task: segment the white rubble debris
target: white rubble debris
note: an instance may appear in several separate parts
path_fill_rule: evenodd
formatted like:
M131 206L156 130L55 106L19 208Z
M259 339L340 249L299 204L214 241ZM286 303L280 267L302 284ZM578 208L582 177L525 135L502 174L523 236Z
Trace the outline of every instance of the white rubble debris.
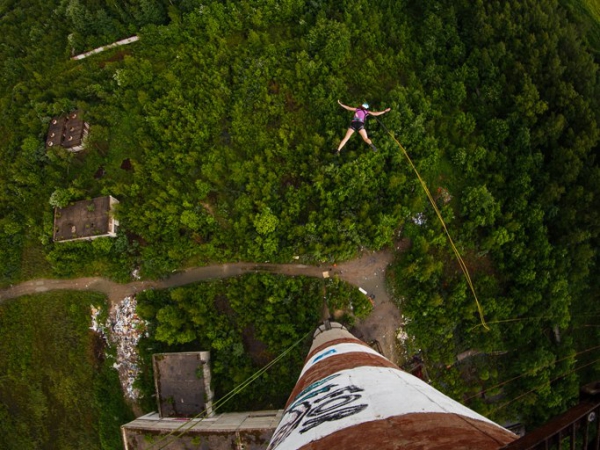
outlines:
M399 328L397 331L397 336L398 341L404 344L409 338L408 334L405 332L403 328Z
M98 333L102 336L110 347L110 343L108 342L105 330L105 325L99 322L99 317L102 311L102 308L97 308L93 305L91 305L92 323L90 329L97 333Z
M146 328L146 322L140 319L136 313L136 297L125 297L120 303L112 305L106 324L99 323L98 318L102 310L91 305L92 319L91 329L101 334L109 346L115 345L117 352L116 361L112 366L118 370L125 397L136 401L139 395L138 390L134 388L133 384L139 373L137 345Z
M418 213L411 219L413 223L420 226L426 223L426 218L424 214L422 213Z

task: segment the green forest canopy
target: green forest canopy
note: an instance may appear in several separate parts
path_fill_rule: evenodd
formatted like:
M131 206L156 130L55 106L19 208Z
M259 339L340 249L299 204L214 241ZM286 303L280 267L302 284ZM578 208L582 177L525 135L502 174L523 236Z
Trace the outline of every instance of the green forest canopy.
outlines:
M457 398L473 397L469 405L498 419L519 417L527 423L539 423L576 400L578 383L598 373L597 353L580 353L599 337L586 326L597 324L597 273L599 217L598 120L599 104L597 49L585 29L594 30L593 14L577 15L555 1L429 1L353 0L348 2L283 0L176 2L140 0L122 6L98 0L4 2L0 6L2 31L0 105L3 116L0 136L0 238L1 278L3 285L38 276L68 276L100 274L125 282L136 265L145 277L159 277L179 268L215 261L241 260L287 262L297 255L308 264L348 259L361 249L389 247L399 236L411 238L412 248L399 259L391 276L417 347L425 351L439 387ZM480 328L471 296L415 178L393 142L374 121L367 127L380 151L374 154L355 136L336 163L332 153L347 126L349 115L336 104L337 98L352 105L367 100L377 109L393 108L383 119L406 148L433 190L443 186L454 197L442 211L471 271L491 332ZM53 245L51 196L56 190L74 200L108 194L120 199L118 239ZM76 108L83 110L92 127L87 150L76 155L43 146L49 118ZM137 32L141 41L78 62L69 56ZM474 348L483 354L466 364L454 364L457 353ZM492 390L500 382L525 373L517 382ZM420 227L410 219L420 212L426 220ZM476 393L489 388L484 398Z
M310 337L319 321L324 298L331 311L342 310L351 315L350 320L367 317L372 308L368 299L352 286L335 279L320 280L314 278L277 276L269 274L250 274L242 277L202 283L166 290L147 290L138 295L138 315L150 323L149 336L143 338L139 345L142 374L138 382L142 396L143 407L149 412L156 409L154 395L155 387L152 371L152 354L167 351L211 351L211 368L218 412L283 408L301 370L310 346ZM285 358L236 395L229 399L227 395L284 352Z

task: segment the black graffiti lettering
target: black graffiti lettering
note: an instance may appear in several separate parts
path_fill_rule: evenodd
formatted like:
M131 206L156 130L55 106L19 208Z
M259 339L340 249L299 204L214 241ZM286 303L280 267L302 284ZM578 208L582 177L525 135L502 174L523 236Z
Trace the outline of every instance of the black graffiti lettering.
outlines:
M310 411L308 414L309 417L313 417L321 415L351 403L361 398L361 395L345 395L343 396L337 396L329 399Z
M295 407L287 410L276 432L271 440L268 450L274 449L283 441L299 426L301 422L310 411L311 407L307 401L296 405Z
M310 419L306 420L303 424L303 428L298 432L303 433L309 430L318 426L325 422L336 421L344 418L358 413L365 409L369 405L363 404L357 405L340 409L336 411L326 414Z
M313 406L307 415L310 419L303 422L300 432L301 434L323 423L341 419L357 413L365 409L368 405L364 404L346 407L345 406L355 402L363 397L359 394L365 390L353 385L340 388L318 399L314 403L318 406Z
M315 401L315 403L317 403L328 400L328 399L337 397L345 394L346 393L353 393L362 392L365 390L363 389L353 385L349 385L351 386L342 387ZM338 385L333 385L333 387L334 387Z
M325 393L329 391L333 388L337 386L338 385L327 385L315 391L309 392L300 398L289 407L295 407L296 404L304 402L319 395L320 394Z
M331 383L323 386L324 381L328 381L338 375L314 383L297 396L295 401L285 412L281 422L269 446L269 450L273 450L278 446L296 429L300 428L299 433L304 433L324 423L339 420L358 413L367 408L368 404L350 405L361 399L364 389L351 385L339 388L337 384Z
M327 392L332 388L338 386L335 384L330 384L316 391L314 391L316 388L333 379L338 377L340 374L335 374L313 383L305 389L298 395L293 403L290 407L291 408L295 407L296 404L304 401L317 395L322 392Z

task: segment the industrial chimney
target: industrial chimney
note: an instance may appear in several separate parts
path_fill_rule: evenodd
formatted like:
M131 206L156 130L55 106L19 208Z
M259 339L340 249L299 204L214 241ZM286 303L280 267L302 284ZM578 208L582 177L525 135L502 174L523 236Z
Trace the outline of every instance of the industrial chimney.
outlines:
M340 323L326 322L314 332L313 343L298 381L287 402L283 416L269 444L269 450L314 449L376 450L395 449L454 449L496 450L515 440L518 436L448 397L421 380L401 370L387 359L353 336Z

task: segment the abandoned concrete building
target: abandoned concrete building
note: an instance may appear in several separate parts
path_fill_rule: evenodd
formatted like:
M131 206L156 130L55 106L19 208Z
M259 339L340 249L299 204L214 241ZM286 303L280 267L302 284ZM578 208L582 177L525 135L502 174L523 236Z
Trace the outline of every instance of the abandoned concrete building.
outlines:
M259 411L235 413L213 413L213 395L211 389L210 352L157 353L153 357L154 376L158 411L140 417L129 423L122 426L122 436L125 450L145 450L155 448L178 450L191 448L216 450L237 448L254 449L265 449L281 418L283 411Z
M52 118L48 130L46 142L46 148L60 146L72 152L78 152L84 149L85 145L85 140L89 131L89 124L81 119L81 111L77 110L65 115Z
M119 201L111 196L104 196L95 198L91 200L84 200L78 201L64 208L55 208L53 235L54 242L63 242L81 240L89 240L101 237L116 237L119 223L114 216L114 210Z

